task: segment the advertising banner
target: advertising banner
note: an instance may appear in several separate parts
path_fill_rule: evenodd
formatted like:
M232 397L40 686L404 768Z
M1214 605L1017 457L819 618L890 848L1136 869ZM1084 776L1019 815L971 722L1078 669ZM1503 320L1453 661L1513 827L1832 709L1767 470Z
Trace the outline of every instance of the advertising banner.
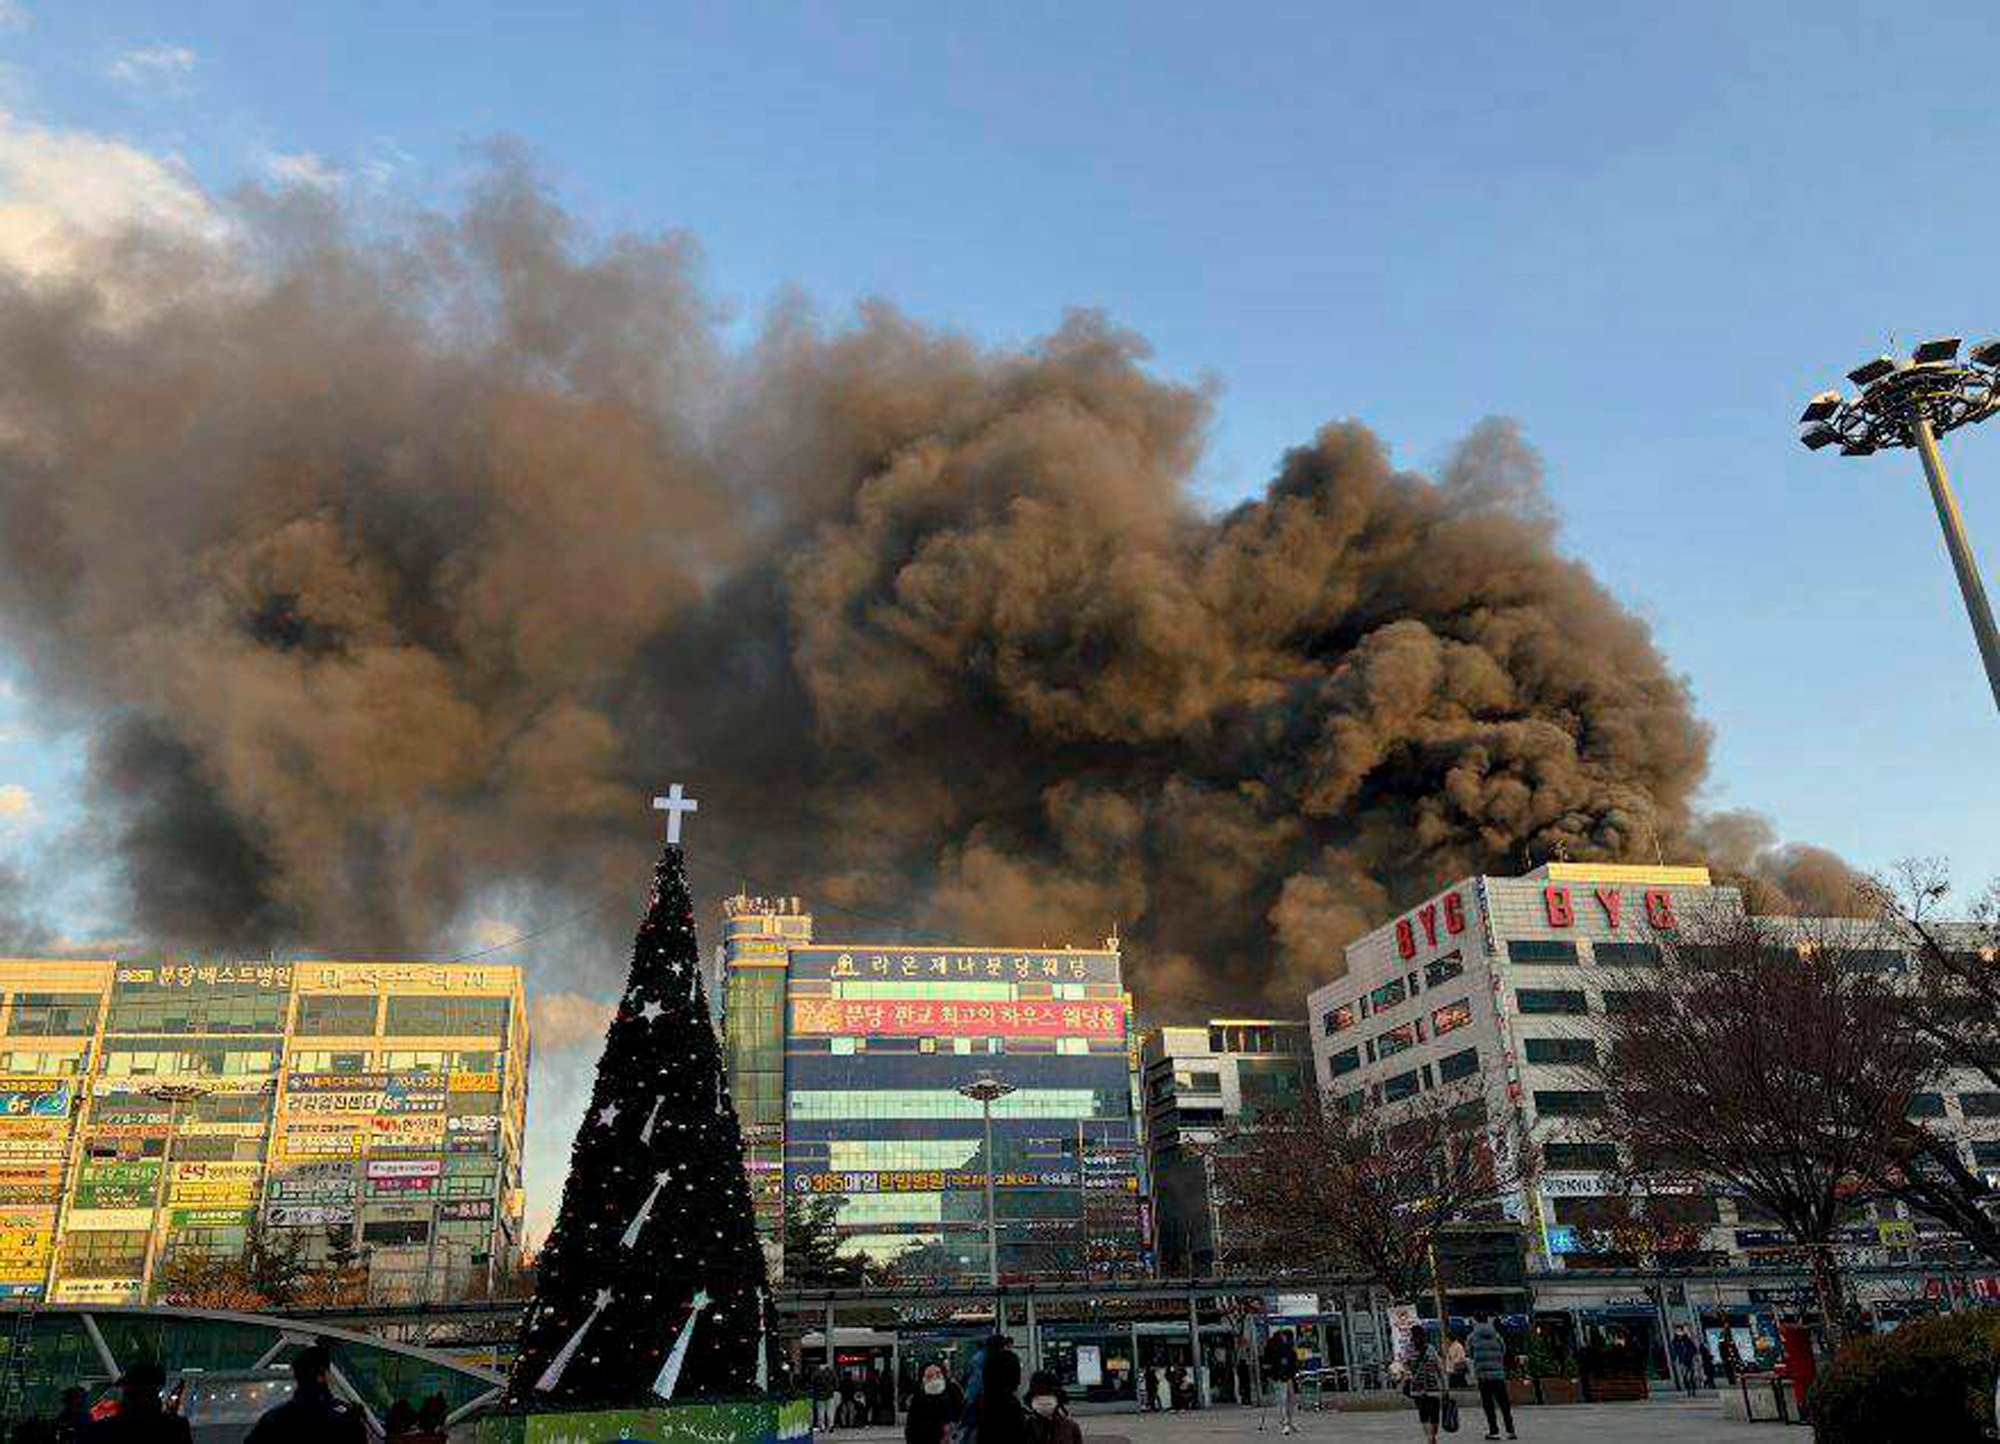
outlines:
M355 1197L356 1181L350 1172L337 1176L309 1178L274 1176L270 1183L268 1196L271 1201L300 1204L347 1203Z
M369 1197L402 1196L434 1193L438 1180L435 1176L405 1177L371 1177L368 1181Z
M54 1238L55 1210L51 1208L23 1209L11 1208L0 1211L0 1283L38 1283L45 1278Z
M69 1132L64 1126L17 1125L12 1128L0 1129L0 1159L60 1159L64 1154Z
M108 1161L86 1159L79 1164L73 1203L79 1209L122 1208L151 1208L158 1197L162 1163L156 1160Z
M838 1000L801 997L792 1002L794 1034L805 1035L1084 1037L1122 1039L1126 1033L1123 1003L1030 1001L1017 1002L914 1000Z
M489 1199L452 1199L443 1201L439 1206L439 1216L442 1221L485 1221L491 1219L493 1212L493 1201Z
M483 992L505 995L511 992L515 977L508 969L429 964L305 963L298 965L298 981L303 990L330 992L375 992L387 987L414 985L426 990L461 994Z
M137 1277L122 1279L62 1279L56 1283L51 1295L53 1302L114 1304L139 1302L143 1281Z
M387 1085L390 1076L385 1073L295 1072L288 1076L286 1088L288 1093L333 1092L380 1093Z
M448 1133L455 1135L473 1135L490 1136L499 1132L500 1120L497 1115L455 1115L448 1118Z
M73 1207L64 1216L64 1232L66 1236L95 1232L136 1232L150 1229L154 1220L154 1210L150 1206L141 1208L109 1208L89 1209Z
M807 947L789 950L789 974L796 979L961 980L1050 983L1118 983L1121 976L1117 952L1056 950L1020 952L941 949L906 951Z
M847 1194L984 1190L987 1175L978 1171L917 1170L911 1171L838 1172L796 1175L793 1187L796 1192ZM1077 1172L1060 1170L1037 1172L997 1172L992 1179L995 1189L1042 1188L1079 1188L1081 1181Z
M175 1228L200 1228L205 1229L247 1227L254 1215L254 1210L222 1208L176 1208L169 1211L169 1224Z
M382 1111L391 1114L420 1113L441 1113L445 1111L446 1080L435 1074L391 1076L384 1089Z
M357 1093L328 1093L289 1094L284 1103L285 1118L314 1118L335 1115L371 1116L380 1109L384 1097L380 1092Z
M267 1207L265 1213L266 1222L275 1227L316 1227L352 1225L355 1218L354 1207L346 1204L275 1204Z
M263 1166L255 1162L200 1162L175 1163L170 1191L170 1199L176 1203L211 1205L246 1205L255 1203Z
M494 1072L467 1072L455 1071L450 1075L449 1092L498 1092L500 1088L500 1075Z
M443 1171L442 1159L380 1159L368 1161L365 1168L366 1175L371 1181L386 1179L427 1179L439 1177Z
M367 1137L358 1119L353 1122L287 1122L280 1136L279 1151L285 1159L321 1159L358 1157L363 1151Z
M396 1147L438 1147L445 1136L445 1117L441 1114L378 1115L370 1120L370 1135L374 1144Z
M293 980L293 967L288 964L217 964L197 965L120 966L116 971L115 981L123 990L150 986L163 988L226 985L264 989L291 988Z
M29 1075L0 1075L0 1118L9 1119L22 1118L67 1119L74 1096L75 1080L66 1077L54 1078Z

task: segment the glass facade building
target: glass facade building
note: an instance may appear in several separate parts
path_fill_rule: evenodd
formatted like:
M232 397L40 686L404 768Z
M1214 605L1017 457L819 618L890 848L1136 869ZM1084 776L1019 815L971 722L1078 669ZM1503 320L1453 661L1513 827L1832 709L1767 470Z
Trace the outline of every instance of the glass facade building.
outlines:
M0 1295L83 1303L132 1303L154 1298L183 1256L235 1257L257 1218L311 1264L351 1248L364 1270L367 1296L380 1300L446 1298L473 1292L518 1261L522 1212L521 1151L529 1043L518 967L320 962L199 964L15 961L0 964Z
M1019 951L950 947L815 945L790 949L786 976L783 1185L789 1196L833 1199L844 1245L913 1278L963 1283L985 1279L989 1265L985 1186L990 1169L994 1187L999 1272L1004 1279L1122 1275L1137 1269L1140 1256L1137 1144L1128 1049L1129 1006L1116 949ZM959 1090L986 1077L1012 1089L993 1103L989 1158L982 1106Z
M739 895L726 900L719 953L720 975L710 986L711 999L720 1001L719 1031L733 1100L737 1110L758 1234L772 1279L782 1278L785 1021L785 993L789 949L811 942L812 918L802 911L797 897L764 898Z

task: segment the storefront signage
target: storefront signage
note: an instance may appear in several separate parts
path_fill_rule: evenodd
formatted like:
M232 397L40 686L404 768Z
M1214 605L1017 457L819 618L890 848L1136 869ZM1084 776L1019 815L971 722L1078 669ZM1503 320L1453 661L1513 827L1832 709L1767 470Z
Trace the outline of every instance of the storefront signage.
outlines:
M275 1227L308 1227L350 1225L354 1222L355 1215L352 1205L315 1204L301 1205L284 1204L268 1206L265 1212L266 1222Z
M434 1192L438 1181L435 1177L372 1177L367 1181L370 1197L391 1195L428 1194Z
M388 1179L428 1179L440 1176L443 1171L442 1161L437 1159L417 1159L413 1160L372 1160L366 1164L366 1176L372 1181Z
M1124 1038L1125 1014L1121 1003L1061 1002L953 1002L934 1000L834 1000L799 997L793 1001L793 1032L803 1035L863 1036L988 1036Z
M110 1161L86 1160L80 1164L73 1203L79 1209L124 1208L152 1207L158 1197L162 1164L157 1160Z
M66 1236L90 1232L135 1232L150 1229L154 1219L154 1210L150 1205L145 1207L123 1208L90 1208L72 1207L64 1217L64 1230Z
M297 1093L313 1092L380 1093L388 1086L389 1074L383 1073L303 1072L289 1075L286 1085L288 1092Z
M1551 928L1567 928L1575 925L1577 902L1568 885L1551 885L1542 889L1545 920ZM1641 909L1648 926L1657 931L1671 931L1677 927L1673 895L1665 889L1654 888L1641 891ZM1608 930L1619 931L1627 915L1622 892L1614 887L1597 886L1589 889L1587 907L1593 903Z
M370 1119L370 1134L375 1144L399 1147L435 1147L442 1141L445 1131L445 1120L442 1114L378 1114Z
M321 1175L305 1175L299 1170L273 1176L268 1187L271 1200L292 1203L326 1203L349 1202L354 1196L356 1179L344 1165L341 1172Z
M263 1165L255 1162L220 1162L199 1161L174 1164L170 1199L177 1203L214 1205L255 1203Z
M352 1157L359 1156L364 1150L367 1134L352 1123L287 1123L280 1137L281 1152L287 1159Z
M1413 959L1419 952L1419 933L1426 948L1437 946L1442 939L1460 936L1466 929L1466 913L1462 897L1456 890L1441 898L1426 903L1394 924L1399 957Z
M796 1175L793 1187L796 1192L854 1194L984 1189L987 1175L978 1171L923 1171L837 1172ZM993 1175L994 1188L1079 1188L1079 1175L1073 1171L1033 1172L1002 1172Z
M265 988L291 988L294 970L291 965L218 964L214 965L175 965L118 967L114 981L121 986L152 986L190 988L197 985L212 986L219 984Z
M74 1084L72 1079L29 1076L0 1075L0 1118L67 1119L70 1111Z
M465 1092L499 1092L500 1078L496 1072L468 1072L454 1071L449 1077L449 1091L456 1093Z
M1107 951L994 952L970 950L924 950L920 951L824 948L797 948L789 951L789 975L798 979L932 980L1117 983L1120 979L1119 954Z
M87 1303L129 1303L138 1301L143 1282L140 1278L122 1279L63 1279L57 1282L51 1296L54 1302Z
M492 1135L499 1131L500 1118L496 1115L452 1115L448 1120L448 1131L453 1134L480 1135Z
M366 992L414 986L424 989L455 993L511 993L515 975L504 969L426 964L299 963L298 978L302 991Z
M439 1206L439 1218L444 1221L485 1221L492 1217L494 1202L490 1199L454 1199L443 1201Z
M247 1227L253 1216L253 1210L222 1208L175 1208L169 1212L170 1225L176 1228L191 1228L210 1229Z
M303 1117L337 1115L371 1115L381 1108L383 1097L382 1093L352 1092L316 1092L293 1095L287 1098L285 1105L286 1117Z

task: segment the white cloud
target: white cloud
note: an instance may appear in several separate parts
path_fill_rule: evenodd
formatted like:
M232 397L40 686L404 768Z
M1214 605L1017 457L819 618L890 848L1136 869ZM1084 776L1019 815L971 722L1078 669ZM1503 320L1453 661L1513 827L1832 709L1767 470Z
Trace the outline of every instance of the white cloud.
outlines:
M555 1050L602 1042L616 1008L616 998L597 998L575 993L539 993L532 998L530 1013L532 1036L538 1049Z
M270 153L263 157L263 171L278 185L330 192L340 189L346 182L346 175L314 152Z
M35 798L28 788L19 784L0 784L0 822L11 824L32 822L39 814Z
M0 112L0 265L36 278L61 277L73 273L90 241L135 224L194 240L222 241L228 228L179 165L113 139L83 131L46 129Z
M0 0L0 31L18 31L27 28L30 19L29 11L17 0Z
M108 68L108 74L120 83L136 87L173 87L184 81L195 67L196 53L187 46L162 44L127 50L116 56Z

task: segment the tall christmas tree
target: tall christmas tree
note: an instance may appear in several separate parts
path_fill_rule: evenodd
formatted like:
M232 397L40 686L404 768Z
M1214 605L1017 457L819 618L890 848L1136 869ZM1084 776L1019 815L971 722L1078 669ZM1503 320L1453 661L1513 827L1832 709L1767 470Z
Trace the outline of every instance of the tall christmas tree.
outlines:
M719 1046L708 1016L679 830L682 812L694 810L677 785L655 805L669 811L668 840L657 866L649 910L637 934L628 985L609 1029L588 1110L578 1130L557 1222L539 1258L536 1299L525 1320L507 1398L514 1407L635 1405L668 1399L746 1395L770 1387L773 1343L765 1260L755 1234L737 1116L726 1089Z

